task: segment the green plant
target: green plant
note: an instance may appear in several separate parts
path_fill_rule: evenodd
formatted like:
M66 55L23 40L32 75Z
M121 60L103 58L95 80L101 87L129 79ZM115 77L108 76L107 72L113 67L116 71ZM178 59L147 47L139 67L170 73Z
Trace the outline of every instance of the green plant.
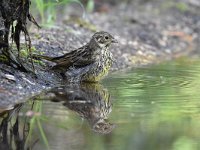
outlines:
M88 0L86 8L88 12L92 12L94 9L94 0Z
M32 109L34 113L37 113L41 115L35 115L31 118L30 123L30 130L28 135L27 140L26 142L31 141L31 139L33 132L35 128L38 128L41 135L41 137L47 149L49 149L49 143L44 131L43 127L42 126L41 121L44 121L45 119L44 115L43 117L42 115L42 111L43 101L35 101L32 106Z
M185 3L181 2L177 3L175 7L179 10L183 12L187 11L189 9L187 5Z
M68 4L73 2L78 3L83 10L83 18L85 15L85 9L82 3L78 0L35 0L33 1L31 6L32 12L36 12L35 16L36 15L40 15L38 16L40 17L42 26L46 26L46 27L54 25L57 15L58 11L59 12L61 11L57 9L59 8L57 7L61 6L68 5ZM93 10L94 1L93 0L89 0L87 4L87 10L89 11Z

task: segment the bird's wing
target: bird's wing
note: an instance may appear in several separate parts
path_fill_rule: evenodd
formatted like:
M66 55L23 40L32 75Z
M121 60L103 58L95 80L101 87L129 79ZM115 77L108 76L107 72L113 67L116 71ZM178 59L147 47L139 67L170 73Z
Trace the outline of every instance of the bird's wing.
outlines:
M88 51L85 51L80 54L78 55L80 56L74 57L73 62L73 66L75 67L79 67L77 68L82 67L89 65L94 62L95 62L95 56L94 58L92 54L87 52Z
M55 70L57 68L62 69L60 68L66 69L70 67L80 68L88 65L94 62L95 62L95 57L92 57L92 54L87 51L86 51L82 48L80 48L76 50L66 54L59 58L58 62L57 60L57 65L54 66Z

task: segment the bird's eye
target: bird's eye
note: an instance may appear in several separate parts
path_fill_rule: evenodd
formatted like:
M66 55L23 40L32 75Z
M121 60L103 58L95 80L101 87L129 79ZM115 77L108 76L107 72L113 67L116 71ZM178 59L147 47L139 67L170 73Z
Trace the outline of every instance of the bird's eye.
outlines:
M104 37L107 41L109 37L107 36Z

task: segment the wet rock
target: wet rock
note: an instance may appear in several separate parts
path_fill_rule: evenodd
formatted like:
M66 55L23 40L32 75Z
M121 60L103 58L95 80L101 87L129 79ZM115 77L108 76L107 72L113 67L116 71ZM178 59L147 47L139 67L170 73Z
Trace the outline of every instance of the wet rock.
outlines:
M15 76L8 74L6 74L4 75L6 79L13 81L17 81L16 80Z

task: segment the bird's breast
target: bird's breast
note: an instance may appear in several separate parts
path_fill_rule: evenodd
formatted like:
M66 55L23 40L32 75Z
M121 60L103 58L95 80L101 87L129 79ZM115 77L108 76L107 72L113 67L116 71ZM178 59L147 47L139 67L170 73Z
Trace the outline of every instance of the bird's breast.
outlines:
M111 66L113 61L112 60L112 55L110 51L106 50L102 50L92 55L92 59L95 59L94 63L91 64L85 67L77 69L79 70L75 72L74 70L70 71L68 71L68 76L72 77L79 78L83 81L96 82L102 79L108 72Z

